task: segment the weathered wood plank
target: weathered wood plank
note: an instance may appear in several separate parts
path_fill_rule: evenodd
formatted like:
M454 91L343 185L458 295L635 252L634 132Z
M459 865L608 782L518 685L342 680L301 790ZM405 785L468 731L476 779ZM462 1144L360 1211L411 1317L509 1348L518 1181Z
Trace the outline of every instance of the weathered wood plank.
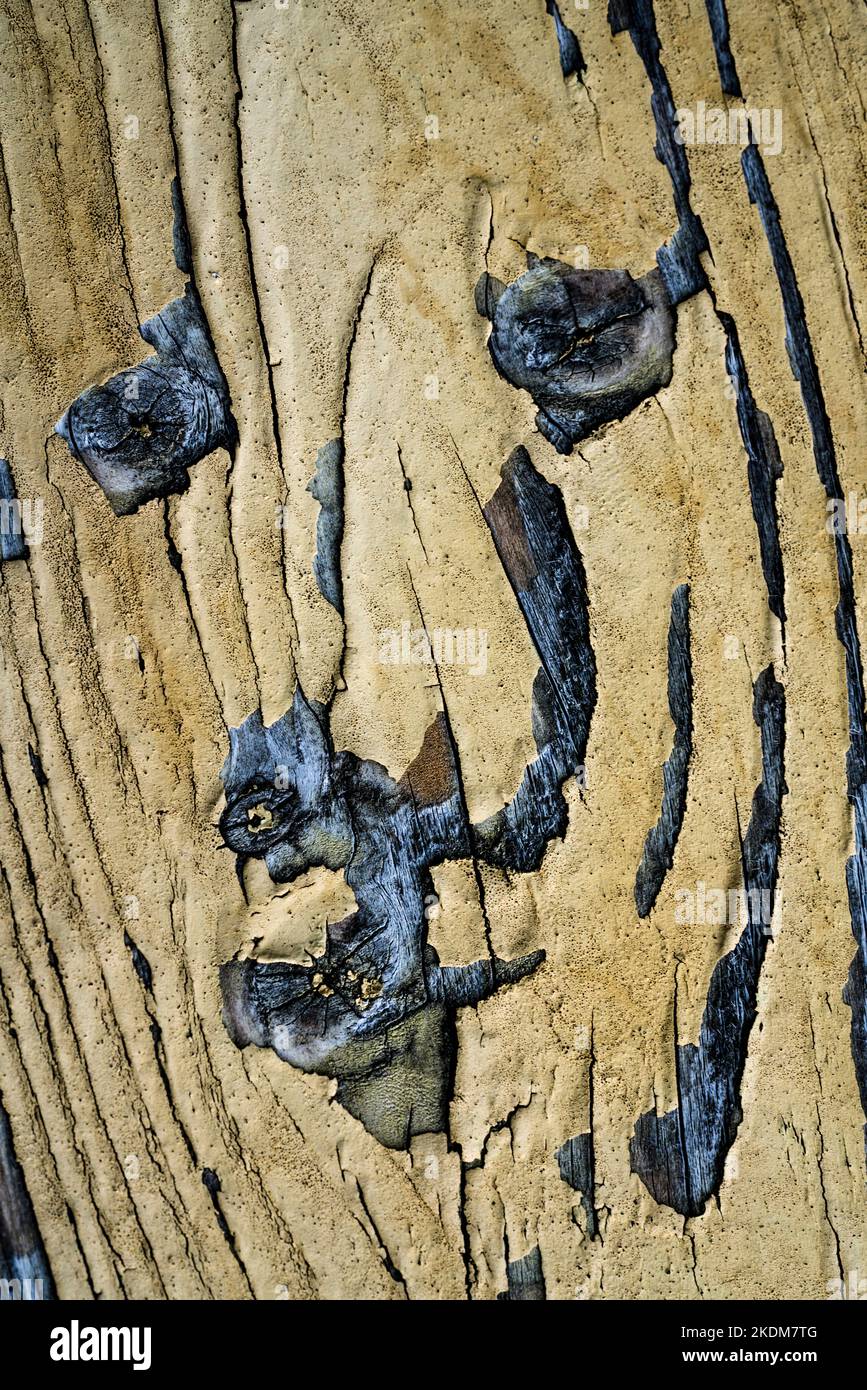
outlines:
M862 212L867 38L863 10L843 3L614 0L610 7L505 0L495 16L475 5L163 0L0 0L0 457L0 1244L0 1278L40 1278L61 1298L324 1298L825 1297L828 1281L865 1267L864 1126L867 1091L863 493L865 228ZM778 895L779 930L708 913L706 902L751 887ZM145 385L147 411L129 410L128 380Z

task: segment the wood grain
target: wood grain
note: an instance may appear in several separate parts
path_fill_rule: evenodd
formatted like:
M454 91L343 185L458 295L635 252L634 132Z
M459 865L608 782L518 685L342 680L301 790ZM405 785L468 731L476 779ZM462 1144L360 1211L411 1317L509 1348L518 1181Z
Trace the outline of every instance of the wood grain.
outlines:
M863 703L858 677L865 611L864 336L867 290L863 204L866 49L863 11L840 0L730 0L705 6L672 0L558 8L581 62L541 0L498 5L340 0L285 7L270 0L1 0L0 451L31 524L25 553L0 559L0 1276L14 1254L34 1259L61 1299L817 1298L867 1263L864 1126ZM538 751L530 715L540 659L483 510L516 448L557 492L582 559L598 693L579 775L568 769L564 832L526 872L471 856L432 867L426 932L444 970L546 954L538 969L457 1013L445 1130L427 1130L390 1149L337 1101L337 1081L232 1041L222 1019L219 967L251 956L280 891L259 863L238 867L218 835L229 734L256 710L269 727L291 707L296 690L330 708L332 744L399 783L446 706L470 825L482 826L513 800ZM742 840L764 771L753 684L775 680L785 700L785 781L777 872L782 924L766 947L736 1091L742 1117L702 1215L682 1215L631 1171L630 1140L641 1116L667 1117L679 1103L678 1056L698 1044L715 972L741 939L740 923L681 919L678 894L743 886ZM657 265L677 314L671 381L559 454L534 426L535 403L496 372L473 293L483 273L508 286L525 274L531 256L643 277ZM172 180L183 189L194 281L239 432L235 449L213 448L189 467L189 485L121 517L54 428L74 399L152 355L138 328L185 293L173 246ZM686 804L672 863L648 917L636 913L635 872L663 802L663 768L672 748L667 652L672 593L688 583L693 739ZM657 155L663 77L675 109L780 112L781 150L705 141ZM382 635L403 627L485 633L486 666L381 660ZM827 501L850 501L843 542L828 530ZM321 464L339 455L341 487Z

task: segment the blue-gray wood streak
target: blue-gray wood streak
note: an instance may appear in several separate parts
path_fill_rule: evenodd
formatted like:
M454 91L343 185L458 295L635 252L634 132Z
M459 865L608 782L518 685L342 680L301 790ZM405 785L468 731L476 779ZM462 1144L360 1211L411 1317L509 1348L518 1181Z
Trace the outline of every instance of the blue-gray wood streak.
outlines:
M338 1098L385 1145L403 1148L416 1133L446 1130L455 1051L454 1012L520 980L543 962L541 949L508 962L492 955L466 967L442 967L426 936L425 899L434 891L430 868L445 861L469 858L526 873L539 867L549 840L566 832L567 812L561 786L582 765L596 694L596 669L590 638L586 583L580 555L572 537L561 494L535 470L525 450L516 449L502 470L502 482L484 513L542 664L534 685L532 722L537 751L512 802L479 826L469 823L458 754L446 706L427 732L419 755L398 781L378 764L332 747L329 710L297 689L290 711L268 728L257 711L230 733L230 754L222 773L227 802L219 824L225 843L243 859L262 858L275 882L291 881L316 865L342 872L356 899L357 912L327 928L325 952L308 965L235 959L221 968L225 1023L237 1044L270 1047L293 1066L339 1078Z
M700 218L691 207L691 176L685 147L674 138L678 128L673 94L661 59L661 50L652 0L609 0L608 21L613 35L628 30L636 51L641 59L651 85L651 107L656 129L656 156L669 172L679 226L674 236L657 251L657 263L671 302L676 305L709 286L700 258L710 247Z
M509 1260L507 1251L507 1290L497 1295L498 1301L546 1301L547 1295L540 1249L538 1245L526 1255L515 1260Z
M634 281L626 270L598 269L582 270L551 258L541 259L529 253L527 271L508 287L485 271L475 286L476 310L492 323L487 346L497 371L510 385L528 392L538 408L535 422L540 432L562 454L571 454L574 444L605 423L625 417L640 401L671 382L675 314L658 269Z
M237 428L232 412L228 386L220 366L193 275L190 242L178 179L171 185L174 210L173 249L179 269L190 277L182 295L140 326L140 335L156 352L141 364L118 373L103 384L89 387L74 400L55 427L75 459L82 463L104 492L117 516L131 514L151 500L183 492L189 485L189 468L220 446L232 454L237 442Z
M587 1235L590 1240L596 1239L599 1233L598 1219L594 1201L595 1183L595 1159L592 1129L569 1138L555 1153L561 1178L581 1196L581 1203L585 1214Z
M532 726L538 757L529 764L513 801L472 831L476 856L499 867L526 872L538 869L550 839L564 836L568 817L562 786L583 764L597 695L596 664L591 643L587 586L583 563L573 539L561 493L535 470L526 449L517 448L504 467L501 484L483 511L503 566L510 581L541 662L533 687Z
M725 364L735 390L739 427L748 460L748 479L770 609L780 620L785 651L784 579L776 501L776 485L782 474L782 463L771 419L755 405L733 316L719 310L701 262L701 255L713 253L703 226L691 205L691 175L686 147L674 138L677 127L675 102L662 60L652 0L609 0L609 21L613 34L628 30L651 84L651 105L656 131L656 155L668 170L680 226L673 240L659 252L657 259L673 304L701 290L707 290L714 311L726 335ZM729 45L728 23L724 0L706 0L714 31L714 40L724 91L735 96L741 93Z
M730 45L730 32L726 0L705 0L710 25L722 90L727 95L742 99L742 91Z
M340 561L344 527L344 445L341 438L328 441L318 452L314 477L308 485L308 490L320 506L316 532L317 546L312 569L320 591L342 618L344 613L342 572Z
M856 613L851 545L843 525L837 525L833 536L838 582L838 602L835 614L836 632L845 654L848 720L850 742L846 760L847 795L854 812L855 851L846 864L847 894L856 949L842 997L851 1010L851 1051L863 1111L867 1117L867 723L862 653ZM758 208L779 288L786 330L786 346L792 374L798 383L810 430L816 469L827 500L835 504L838 518L845 517L844 489L839 475L834 441L802 297L775 200L759 150L753 142L744 149L741 160L742 171L751 202ZM740 95L741 88L731 47L724 0L705 0L724 91ZM865 1159L867 1163L867 1124L864 1128Z
M508 287L485 271L475 289L477 311L492 322L488 345L496 370L510 384L529 393L537 406L536 427L560 453L569 454L576 443L606 423L623 418L639 403L671 382L677 305L709 286L700 257L710 249L702 222L691 206L691 177L685 149L678 141L675 103L662 61L651 0L611 0L607 16L614 35L628 29L651 83L651 103L656 129L656 155L669 172L678 224L673 236L656 252L657 267L635 281L624 269L578 269L556 260L528 255L528 271ZM572 36L554 3L550 0L547 7L554 18L564 74L573 70Z
M671 613L668 637L668 704L675 731L672 750L663 767L663 795L660 818L648 834L636 878L634 893L638 913L641 918L647 917L654 906L666 875L673 865L674 853L686 810L690 759L693 747L692 674L689 617L689 585L683 583L674 592L671 603Z
M22 1169L15 1153L9 1119L0 1096L0 1299L18 1299L32 1300L56 1298L53 1279Z
M0 458L0 560L7 561L23 558L27 555L27 548L21 521L21 511L14 480L10 466L5 459Z
M154 1061L166 1100L174 1117L193 1169L199 1170L202 1182L209 1194L218 1227L252 1296L253 1292L245 1265L224 1215L220 1201L221 1187L219 1177L213 1169L201 1165L194 1138L180 1114L168 1066L162 1028L156 1017L156 1002L153 971L149 960L125 928L122 941L129 952L135 972L144 993L144 1006L148 1022Z
M28 757L35 780L40 788L44 788L48 786L48 778L43 766L40 755L28 741Z
M679 1095L687 1099L661 1119L651 1112L639 1121L632 1145L633 1165L655 1196L685 1214L697 1214L721 1178L726 1154L741 1120L738 1095L766 943L760 922L751 920L736 948L717 965L708 994L699 1047L676 1048ZM701 256L712 251L702 224L691 205L691 175L685 146L674 138L677 127L675 103L662 59L652 0L610 0L608 15L613 34L627 29L649 79L656 134L656 154L669 172L680 226L674 237L656 257L673 302L704 289L726 336L725 364L736 393L738 423L747 458L747 474L769 607L780 621L785 656L784 575L775 495L783 466L771 420L755 405L734 319L719 309L701 262ZM743 856L745 886L761 890L769 876L776 880L779 845L779 806L784 788L784 695L770 665L754 685L754 715L761 724L765 777L758 793ZM734 94L739 85L730 48L724 0L708 0L718 64L725 90ZM765 846L761 856L753 852L757 841ZM769 778L767 748L772 759ZM702 1121L701 1106L708 1106Z
M852 1012L851 1046L862 1106L867 1116L867 726L862 654L856 614L851 545L844 526L837 525L833 537L838 578L838 601L835 617L837 635L845 654L850 742L847 754L847 793L854 813L855 851L846 864L846 878L852 928L857 948L843 996ZM773 195L759 150L752 143L742 151L742 168L751 201L756 205L766 236L780 290L786 326L786 343L793 376L798 383L811 434L816 469L828 500L838 503L838 515L845 515L844 491L837 467L836 452L802 298ZM865 1125L865 1158L867 1154L867 1129Z
M758 533L761 563L768 594L768 605L780 622L783 647L785 653L785 580L780 538L776 494L777 484L783 473L783 466L772 421L768 415L757 407L752 392L735 322L729 314L718 310L718 317L726 334L725 362L728 373L735 389L738 423L748 462L748 482L753 513Z
M574 75L580 80L586 70L586 66L577 37L563 20L556 0L546 0L546 12L553 18L558 46L561 69L564 79Z
M687 1216L699 1215L721 1182L726 1156L735 1139L742 1116L740 1090L751 1029L756 1016L758 984L769 941L769 925L762 907L773 898L777 880L782 799L786 789L784 777L785 695L770 666L759 675L754 686L754 718L761 731L763 776L754 794L749 825L741 843L741 858L748 920L735 947L719 961L712 974L697 1045L677 1043L677 997L674 1002L675 1064L678 1105L660 1117L653 1109L639 1118L630 1146L631 1165L656 1200Z

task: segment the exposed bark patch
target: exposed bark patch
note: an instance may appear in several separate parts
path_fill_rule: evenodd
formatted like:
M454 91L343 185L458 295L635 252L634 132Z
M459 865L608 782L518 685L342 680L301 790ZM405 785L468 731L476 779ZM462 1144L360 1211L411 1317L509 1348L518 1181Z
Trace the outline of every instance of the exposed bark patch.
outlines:
M317 549L313 564L313 570L320 592L343 618L344 613L342 576L340 560L344 526L344 447L342 439L334 439L318 451L315 474L307 489L321 506L317 524Z
M678 1106L660 1117L652 1109L639 1118L630 1147L631 1165L656 1200L687 1216L701 1215L708 1199L720 1186L725 1160L741 1122L740 1088L751 1029L756 1016L759 979L768 944L769 925L762 906L773 898L777 878L782 798L786 790L783 773L785 702L783 689L768 666L755 681L753 714L761 731L763 778L754 795L749 826L740 846L748 919L736 947L719 961L711 978L698 1044L677 1044L677 1000L674 996L675 1056Z
M149 994L153 995L153 979L151 966L146 957L126 930L124 930L124 943L130 953L135 971L140 981Z
M672 751L663 768L663 798L660 819L648 834L636 879L634 893L639 917L647 917L652 909L667 873L672 867L674 853L686 810L689 768L693 745L692 684L689 618L689 585L683 584L676 589L672 598L668 643L668 702L675 733Z
M595 1163L592 1131L588 1131L569 1138L557 1151L556 1156L561 1177L570 1187L581 1195L581 1203L585 1213L588 1239L597 1239L599 1232L597 1213L594 1202L595 1180Z
M232 453L237 441L237 427L232 413L228 386L217 359L214 345L192 274L190 243L177 180L173 184L174 225L173 248L179 269L191 275L184 294L139 327L142 338L155 349L155 356L98 386L88 388L68 407L55 429L105 493L116 515L128 515L152 499L182 492L189 486L189 468L220 446Z
M727 95L741 99L742 91L730 45L730 34L726 0L705 0L714 46L722 90Z
M546 12L553 18L558 45L561 68L564 80L574 74L580 82L586 66L577 37L571 29L564 23L556 0L546 0Z
M503 481L484 513L542 664L534 682L532 720L534 738L539 756L530 764L513 801L473 831L477 857L501 867L528 872L539 868L549 840L564 834L568 817L561 788L568 777L583 767L590 725L597 698L596 663L590 639L588 596L583 562L573 539L561 493L535 470L525 449L515 449L503 471ZM531 557L532 565L514 566L515 554ZM523 545L515 546L515 535L523 536Z
M454 776L455 772L451 739L446 716L441 712L427 730L419 754L400 779L399 786L409 791L417 807L433 807L449 799L455 789Z
M562 784L582 764L596 693L595 662L590 644L585 577L559 491L538 475L524 449L515 451L504 468L502 486L486 516L543 665L534 686L533 729L539 756L530 764L513 802L478 827L469 823L455 742L445 709L428 731L419 754L399 781L378 764L333 749L328 709L297 692L289 713L266 729L258 711L230 734L230 754L222 774L227 801L220 825L224 840L239 856L263 858L274 881L290 881L316 865L343 871L359 911L325 929L326 951L307 966L285 961L232 960L221 971L226 1026L236 1043L272 1047L286 1062L339 1079L337 1098L386 1145L403 1148L414 1134L445 1129L454 1055L453 1010L476 1003L535 970L545 957L541 949L508 962L493 956L465 966L443 967L426 937L425 898L432 890L431 867L446 860L472 857L522 872L538 868L549 840L565 831L567 816Z
M780 622L785 651L785 631L784 572L780 542L776 495L777 483L782 476L783 466L772 422L769 416L757 407L751 389L735 323L730 315L717 310L717 314L726 334L726 368L736 391L737 413L740 431L748 459L748 479L753 513L758 533L762 568L768 593L768 605Z
M537 1246L526 1255L514 1261L507 1261L507 1291L498 1295L498 1301L545 1301L547 1297L540 1248Z
M251 1294L253 1292L244 1262L238 1252L235 1238L227 1221L223 1210L220 1195L222 1191L222 1185L218 1175L214 1169L204 1167L201 1174L202 1182L210 1197L217 1221L218 1226L237 1264Z
M38 786L43 790L48 784L48 778L41 760L39 753L28 742L28 756L33 773Z
M538 408L535 425L560 453L570 454L575 443L603 424L627 415L640 401L671 381L674 328L673 310L657 270L636 281L624 270L580 270L559 261L528 256L530 269L508 288L485 273L476 286L476 307L492 324L488 347L497 372L514 387L528 391Z

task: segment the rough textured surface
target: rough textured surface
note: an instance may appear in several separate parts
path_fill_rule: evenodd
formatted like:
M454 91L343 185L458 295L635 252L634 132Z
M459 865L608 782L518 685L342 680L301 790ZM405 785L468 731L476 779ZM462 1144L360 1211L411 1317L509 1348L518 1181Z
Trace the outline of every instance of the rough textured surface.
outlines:
M1 0L0 443L22 508L44 508L20 558L0 564L0 1086L11 1139L16 1210L30 1210L60 1298L818 1298L867 1264L864 1131L867 948L861 628L865 606L863 111L867 78L864 9L836 0L743 1L557 5L581 63L543 0L477 5L167 0ZM359 815L422 804L432 834L450 777L459 776L467 847L419 872L405 948L414 963L393 1022L306 1070L267 1047L236 1047L223 1022L220 966L275 980L284 994L359 908L321 813L319 865L274 880L264 856L227 851L220 836L229 735L258 711L257 745L282 724L299 690L328 750L354 776ZM112 415L136 466L117 491L122 520L54 427L84 391L164 370L139 328L194 309L192 281L237 426L188 466ZM563 335L563 270L630 294L655 274L669 304L671 367L635 384L633 350L624 353L624 381L588 410L586 371L629 318ZM636 912L635 872L661 809L673 734L666 660L672 593L689 584L693 749L677 850L647 919ZM767 872L773 836L750 802L774 804L781 776L751 715L755 685L768 733L786 695L775 938L704 907ZM550 613L511 522L535 508L537 554L566 517L569 602ZM491 361L497 314L542 280L553 314L521 339L538 366ZM754 152L737 139L679 144L677 111L752 120ZM634 1172L629 1143L648 1115L672 1160L670 1185ZM378 1017L333 994L328 1023ZM536 966L499 989L492 959ZM535 425L550 391L560 453ZM761 133L775 111L782 121L778 154ZM688 1152L665 1119L690 1122ZM558 375L553 348L577 357ZM360 1005L362 985L336 981Z
M846 760L848 797L854 812L855 851L845 866L852 927L857 947L843 996L852 1010L851 1044L862 1104L867 1116L867 896L867 722L862 652L856 609L852 551L847 526L853 520L838 468L835 445L803 301L775 199L758 149L750 144L742 156L743 173L752 201L757 205L774 264L786 326L786 344L792 373L799 386L809 425L816 468L830 505L839 597L835 615L837 635L845 653L849 743ZM865 1125L865 1155L867 1159L867 1129Z

